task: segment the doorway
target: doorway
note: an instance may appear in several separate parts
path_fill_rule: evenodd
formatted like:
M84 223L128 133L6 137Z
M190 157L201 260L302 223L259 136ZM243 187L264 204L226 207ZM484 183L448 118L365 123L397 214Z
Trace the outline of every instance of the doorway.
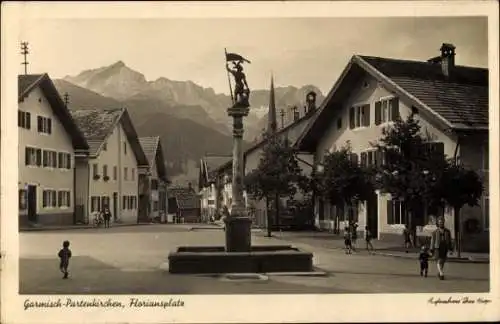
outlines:
M115 192L113 194L113 219L115 222L117 218L118 206L118 194L119 193Z
M377 194L374 192L369 195L369 196L366 202L366 211L367 225L371 232L374 239L378 238L378 198Z
M28 221L35 223L37 222L37 197L36 186L32 185L28 185L27 190L27 203Z

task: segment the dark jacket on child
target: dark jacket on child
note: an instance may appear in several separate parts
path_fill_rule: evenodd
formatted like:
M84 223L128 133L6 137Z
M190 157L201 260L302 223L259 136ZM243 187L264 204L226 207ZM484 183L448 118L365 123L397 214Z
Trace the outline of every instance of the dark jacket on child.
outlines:
M60 259L60 267L68 267L69 263L69 260L71 257L72 256L71 251L69 248L64 248L59 251L58 256Z

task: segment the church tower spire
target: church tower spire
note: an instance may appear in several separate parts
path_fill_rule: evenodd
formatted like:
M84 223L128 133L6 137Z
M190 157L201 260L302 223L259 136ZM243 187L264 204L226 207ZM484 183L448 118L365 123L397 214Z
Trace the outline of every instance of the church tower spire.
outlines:
M270 95L269 100L268 123L268 130L267 128L268 133L275 133L277 130L277 121L276 106L275 99L274 80L273 75L271 75Z

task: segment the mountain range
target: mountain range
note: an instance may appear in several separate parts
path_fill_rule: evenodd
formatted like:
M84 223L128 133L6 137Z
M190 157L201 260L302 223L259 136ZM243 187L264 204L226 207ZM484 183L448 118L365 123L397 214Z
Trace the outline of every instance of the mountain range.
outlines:
M163 77L148 82L143 74L130 68L121 60L108 66L84 71L75 76L67 76L54 82L60 94L69 93L69 109L79 109L123 107L128 109L139 136L161 136L169 175L174 183L195 182L197 178L197 162L205 153L220 154L230 154L232 145L231 130L231 121L226 110L231 104L230 96L216 93L212 88L205 88L190 81L176 81ZM269 90L252 90L250 99L251 107L249 116L245 120L245 147L249 146L260 134L267 123L267 113L269 101ZM291 106L303 107L306 92L315 91L318 95L318 105L324 97L319 89L311 84L298 88L292 86L275 88L276 107L288 112Z

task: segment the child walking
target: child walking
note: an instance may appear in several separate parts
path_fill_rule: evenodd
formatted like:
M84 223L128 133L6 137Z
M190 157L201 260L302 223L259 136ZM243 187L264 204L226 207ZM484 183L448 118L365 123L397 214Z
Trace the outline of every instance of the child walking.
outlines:
M429 250L424 244L421 248L420 255L419 253L420 271L420 275L426 277L427 277L428 274L429 260L430 255Z
M372 238L372 234L368 227L369 226L365 226L365 236L366 248L369 253L372 254L374 250L374 248L371 242Z
M66 240L63 243L63 248L59 251L58 256L60 259L60 271L64 274L63 279L67 279L68 277L68 273L69 259L71 258L72 254L70 248L69 250L70 242Z
M344 232L345 254L352 254L352 245L350 229L349 227L345 227Z

